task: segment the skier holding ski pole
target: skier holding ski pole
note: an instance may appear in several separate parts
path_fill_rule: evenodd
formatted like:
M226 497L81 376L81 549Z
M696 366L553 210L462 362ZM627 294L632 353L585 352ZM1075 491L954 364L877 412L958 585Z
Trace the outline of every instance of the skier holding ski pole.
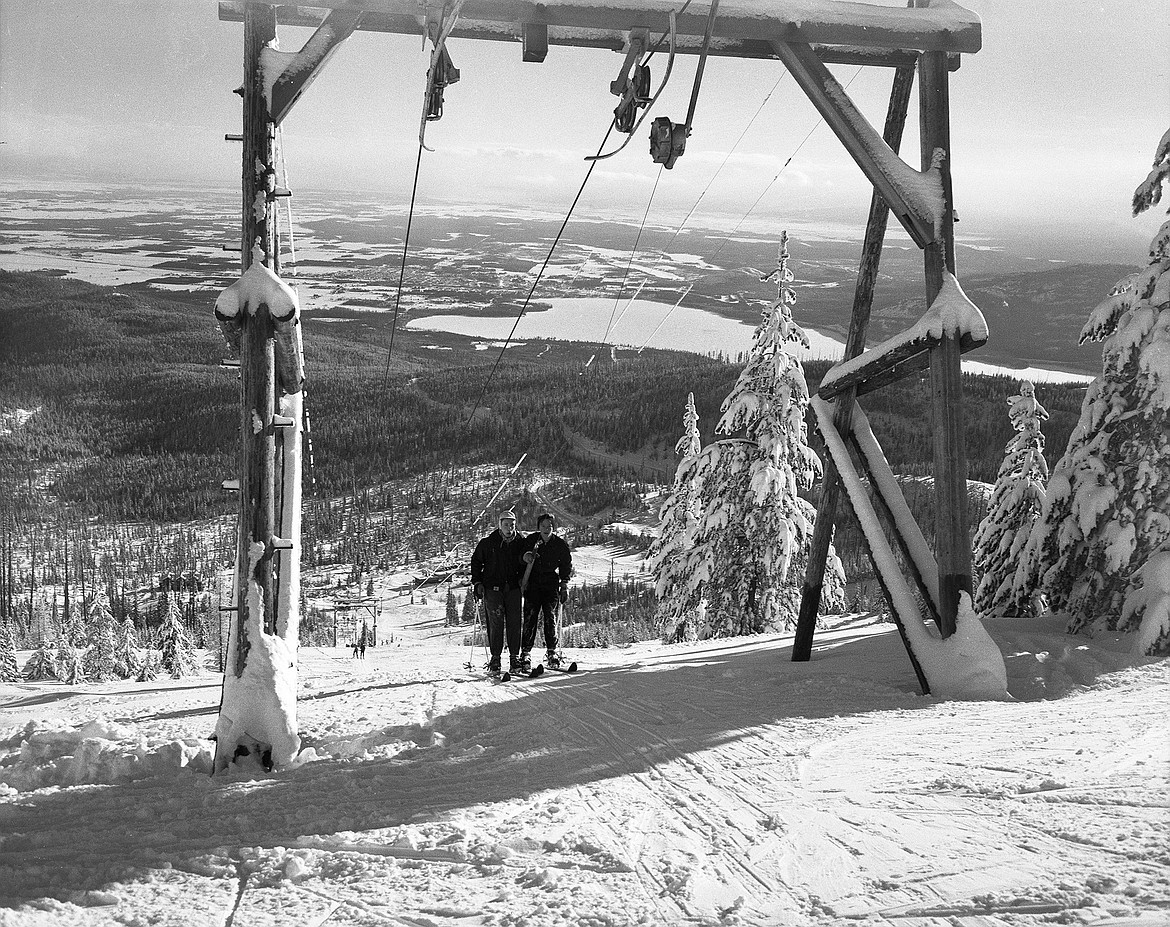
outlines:
M526 565L522 586L524 593L524 615L520 659L521 667L528 668L531 664L530 653L535 641L538 622L542 616L546 649L546 664L553 669L559 668L562 661L558 648L556 620L559 605L567 601L569 580L572 574L572 556L568 544L555 533L555 520L553 514L543 513L538 518L538 531L525 538L523 546L523 559Z

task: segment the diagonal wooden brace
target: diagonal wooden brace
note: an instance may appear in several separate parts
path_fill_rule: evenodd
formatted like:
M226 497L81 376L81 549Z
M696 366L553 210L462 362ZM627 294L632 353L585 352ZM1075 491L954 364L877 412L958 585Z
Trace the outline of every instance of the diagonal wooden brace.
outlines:
M279 125L299 98L321 71L338 46L359 26L363 15L360 10L336 9L331 11L300 51L291 57L272 86L270 105L271 118L274 124Z
M942 199L940 185L938 202L922 192L923 180L929 177L906 164L864 117L806 41L775 41L772 45L778 56L919 248L924 248L936 239L937 207Z

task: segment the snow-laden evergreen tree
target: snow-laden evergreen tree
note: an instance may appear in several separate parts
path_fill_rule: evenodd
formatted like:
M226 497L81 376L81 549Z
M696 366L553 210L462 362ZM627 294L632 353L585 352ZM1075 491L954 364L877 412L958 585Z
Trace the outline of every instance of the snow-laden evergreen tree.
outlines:
M16 682L21 680L16 654L15 641L11 626L6 622L0 621L0 682Z
M161 668L169 673L172 678L179 678L196 673L197 665L194 647L186 632L181 605L171 596L164 592L167 599L167 605L165 617L159 631Z
M141 667L136 678L140 682L154 681L162 670L158 654L154 651L148 649L145 653Z
M1164 222L1152 241L1147 268L1123 278L1093 311L1081 333L1081 341L1103 341L1101 375L1088 387L1078 422L1048 484L1045 508L1029 541L1026 571L1039 577L1039 587L1054 611L1067 614L1069 631L1140 631L1136 640L1148 642L1146 653L1170 653L1170 626L1150 635L1143 625L1150 597L1141 592L1141 571L1151 558L1170 544L1170 234L1170 221ZM1134 215L1160 202L1163 184L1170 175L1170 130L1158 144L1153 170L1134 194Z
M448 627L457 625L459 620L459 616L456 599L452 588L449 586L447 594L445 606L445 623Z
M207 667L217 672L223 672L226 653L226 636L227 632L223 616L230 613L220 612L220 581L217 574L212 579L210 590L201 594L199 605L204 642L207 649ZM301 614L308 614L308 610L302 602Z
M461 618L462 622L466 624L474 624L476 621L476 605L474 595L470 591L464 596Z
M777 268L778 298L764 310L746 365L722 406L717 433L740 436L719 440L703 448L687 471L693 479L699 505L690 545L676 574L705 604L704 626L699 629L699 637L762 632L791 626L799 610L801 569L806 560L816 509L797 492L809 489L821 473L821 462L808 444L805 418L809 397L802 364L793 351L794 346L809 347L806 335L792 319L791 307L796 301L785 232L780 244ZM842 607L844 580L838 559L831 549L826 568L823 602L826 610Z
M46 638L42 640L38 647L26 662L23 671L24 678L30 681L43 681L57 678L56 669L56 656L57 642Z
M140 644L135 626L132 620L128 617L115 626L115 650L116 672L120 678L129 679L136 678L141 668L142 660L140 653Z
M672 488L660 508L659 534L651 546L648 559L649 567L655 577L655 589L658 600L656 619L664 639L668 641L683 640L694 636L696 619L701 618L702 604L699 590L688 584L686 555L693 543L693 532L697 521L698 499L695 489L694 464L702 448L693 393L689 393L683 417L683 432L674 450L681 458Z
M981 578L974 597L975 610L983 617L1021 617L1033 613L1034 599L1031 583L1016 583L1016 576L1031 532L1043 508L1045 484L1050 476L1043 453L1044 439L1040 426L1049 415L1036 398L1033 384L1024 380L1020 385L1020 393L1008 399L1008 414L1014 433L1006 446L1004 459L999 469L986 514L976 530L974 541L974 564Z
M116 653L117 643L114 631L114 620L104 593L99 591L94 594L86 604L87 622L86 620L87 640L83 660L86 677L94 681L111 681L119 677Z
M83 683L87 679L80 651L72 645L66 637L62 636L58 641L57 648L54 658L54 670L58 679L65 683L72 685Z

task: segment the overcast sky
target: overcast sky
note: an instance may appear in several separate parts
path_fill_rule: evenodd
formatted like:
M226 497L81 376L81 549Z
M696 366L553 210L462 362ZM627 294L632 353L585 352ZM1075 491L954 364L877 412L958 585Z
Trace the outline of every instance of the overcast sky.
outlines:
M1170 124L1170 1L1024 3L1019 0L969 0L983 22L983 49L952 75L952 131L955 198L963 235L990 236L1040 227L1088 239L1147 241L1163 213L1137 221L1128 216L1131 191L1148 172L1157 140ZM238 186L240 150L222 137L240 129L240 99L230 91L242 82L242 25L218 22L216 0L0 0L0 168L4 178L57 177L69 185L109 180ZM609 123L614 101L607 91L622 59L613 52L552 47L544 64L522 64L519 45L453 40L449 48L463 80L447 89L445 118L429 127L418 194L420 205L459 201L567 208ZM293 189L368 189L395 203L409 201L426 62L419 39L358 32L347 41L284 123L286 150ZM782 80L713 184L712 177L784 71L781 63L719 59L709 61L687 154L660 181L654 202L664 215L685 213L710 184L693 224L735 221L744 214L819 120L790 77ZM821 124L769 190L754 215L799 218L830 216L863 225L868 202L867 183L829 130ZM649 158L644 130L619 157L598 165L579 210L640 219L660 169ZM892 71L836 66L833 71L880 130ZM697 59L685 55L655 113L683 120ZM283 28L282 48L299 49L309 30ZM917 133L913 110L903 149L917 163ZM652 64L657 83L665 55Z

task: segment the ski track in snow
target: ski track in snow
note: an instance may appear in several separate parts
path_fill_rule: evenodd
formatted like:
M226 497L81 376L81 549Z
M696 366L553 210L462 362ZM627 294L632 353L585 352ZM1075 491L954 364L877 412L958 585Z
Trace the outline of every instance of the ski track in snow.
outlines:
M585 672L493 686L463 670L465 630L445 631L440 603L411 609L395 632L397 642L352 661L345 650L301 649L301 735L324 758L273 774L238 771L212 779L201 771L220 696L215 676L144 685L0 685L0 784L42 765L43 789L0 787L0 925L471 925L616 927L620 925L786 925L881 924L980 927L1050 923L1170 924L1166 661L1136 661L1096 646L1068 647L1069 638L1034 623L1010 632L992 629L1006 655L1014 689L1047 699L1015 702L945 702L919 696L893 626L861 618L819 635L812 663L790 664L788 636L574 652ZM57 746L75 759L20 752L31 723L71 727L99 716L109 717L107 736ZM151 774L136 779L116 762L137 747L150 751Z

